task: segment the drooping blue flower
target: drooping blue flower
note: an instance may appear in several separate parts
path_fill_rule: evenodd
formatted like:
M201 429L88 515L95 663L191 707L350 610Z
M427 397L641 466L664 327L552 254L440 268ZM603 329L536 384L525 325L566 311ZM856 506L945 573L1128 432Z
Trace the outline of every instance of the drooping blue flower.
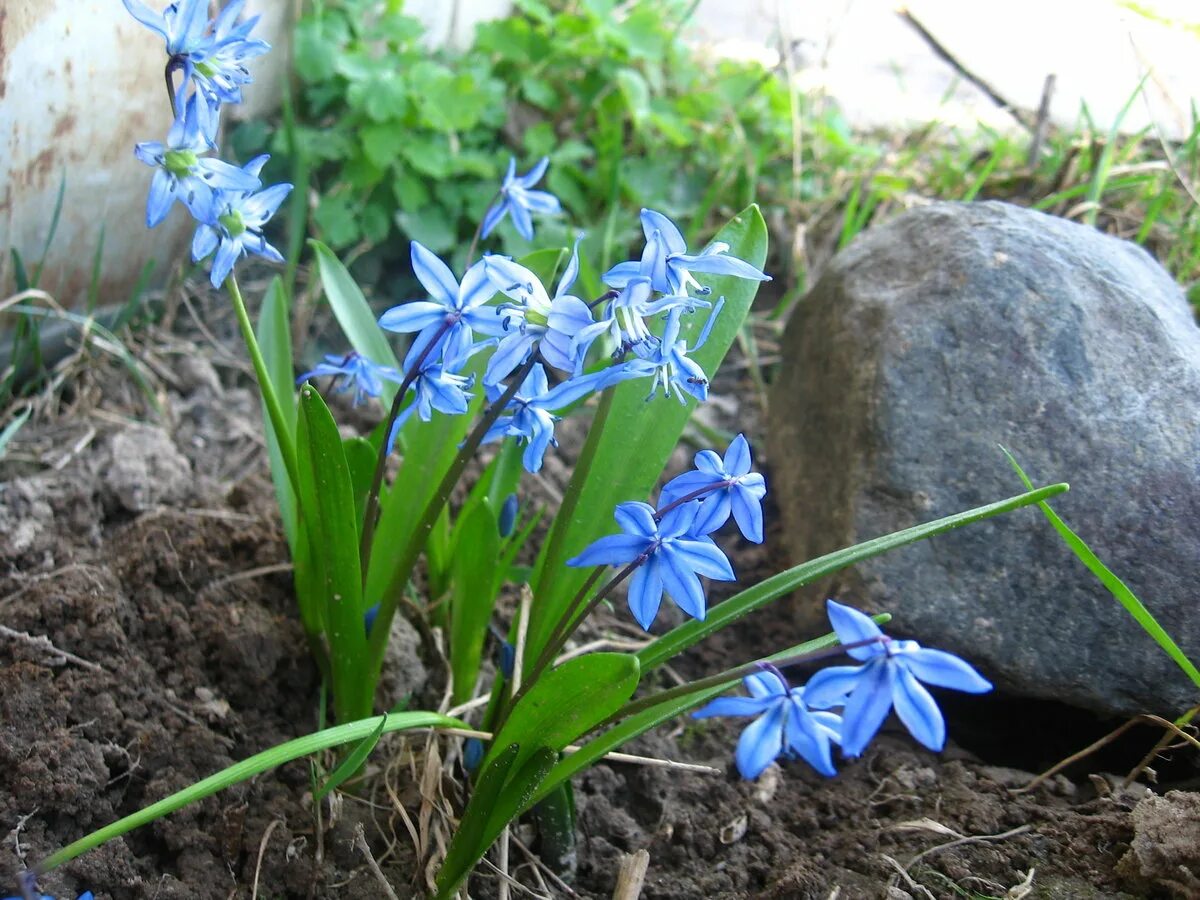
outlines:
M248 254L258 255L275 262L283 262L283 257L264 237L262 230L292 189L292 184L281 183L256 192L229 190L214 191L210 199L201 205L197 218L200 223L192 241L192 258L196 263L217 251L212 263L210 279L213 287L219 287L241 256ZM264 154L243 166L244 172L257 176L267 158Z
M423 422L430 421L434 410L450 415L462 415L468 411L469 402L474 395L469 392L474 382L474 375L462 376L448 371L441 365L429 364L416 376L410 388L415 394L415 399L397 417L388 436L387 453L391 454L398 432L415 411Z
M516 176L516 159L511 157L500 191L500 198L486 211L481 230L481 237L486 238L497 225L510 213L517 232L528 242L533 239L532 213L553 214L561 211L560 201L552 193L531 189L543 177L549 164L549 157L543 157L527 174Z
M384 379L400 385L404 376L394 368L377 364L355 351L342 356L334 354L324 356L325 360L317 365L314 369L299 376L297 380L297 385L313 377L331 376L340 381L339 386L335 389L337 393L342 393L354 388L354 405L359 405L369 398L378 398L382 392Z
M567 564L576 567L601 565L620 566L637 563L629 584L628 600L635 619L648 631L660 606L664 590L687 615L702 620L706 615L705 598L699 575L722 581L733 581L736 577L725 555L710 538L693 534L692 529L700 504L696 501L681 505L667 512L659 523L652 506L635 501L618 504L614 516L625 533L600 538Z
M155 168L147 203L146 224L149 229L157 226L166 216L175 200L182 201L194 217L203 213L215 190L254 191L260 187L259 178L243 169L215 158L201 156L215 147L201 129L196 96L191 95L168 132L166 144L158 142L142 142L137 144L134 153L139 160Z
M411 300L389 309L379 318L379 325L386 330L401 333L419 332L412 343L405 366L409 369L422 354L427 358L441 349L448 360L461 360L470 355L475 330L485 335L497 336L504 331L496 306L485 306L497 294L497 288L488 277L484 260L477 262L466 271L460 284L445 263L417 241L411 243L411 257L414 274L429 293L431 300Z
M828 600L827 610L832 626L843 644L874 640L870 644L846 650L851 657L866 664L859 666L839 666L822 669L808 681L805 697L809 706L820 709L843 706L842 748L847 757L859 756L882 725L893 705L901 721L917 741L934 751L942 750L945 740L945 722L937 703L921 683L972 693L985 693L993 686L965 661L945 651L923 648L915 641L888 639L870 617L850 607Z
M544 455L549 446L557 446L553 427L560 417L552 414L550 410L559 410L608 385L613 377L609 370L577 376L550 389L544 367L539 363L533 366L520 387L506 408L506 413L495 421L483 438L483 443L500 440L509 435L525 442L522 464L529 473L537 473L542 465ZM488 385L486 389L489 401L496 402L505 390L501 385Z
M677 226L664 215L653 210L642 209L641 220L647 243L641 260L619 263L602 276L605 283L616 288L622 288L634 277L650 277L654 290L667 294L686 294L690 287L695 287L699 293L706 294L711 291L695 280L691 273L725 275L768 282L771 278L753 266L735 257L728 256L729 244L722 242L713 242L698 254L689 256L685 239Z
M698 719L720 716L758 716L741 732L734 758L740 773L744 779L756 779L777 757L802 758L821 774L830 777L836 774L832 759L831 744L840 742L841 717L829 712L810 712L804 700L805 687L792 688L778 669L772 668L748 676L742 680L751 697L724 697L716 699L691 715Z
M743 434L738 434L730 444L723 460L714 450L702 450L694 457L695 469L677 476L664 486L660 495L660 505L665 505L700 491L707 491L701 498L701 508L696 520L695 532L709 534L721 528L732 514L742 534L747 540L757 543L763 542L763 518L761 502L766 493L765 479L762 474L749 471L752 463L750 447Z
M204 123L215 137L218 108L224 103L238 104L242 102L241 86L253 81L245 62L269 51L271 46L263 40L248 37L258 21L258 15L238 23L245 0L232 0L213 21L211 40L189 56L185 71L192 81L206 111Z
M552 298L532 271L508 258L500 256L484 256L484 265L493 284L510 299L517 301L515 305L504 305L499 308L505 334L489 362L484 378L484 385L496 385L525 361L534 343L540 341L541 357L554 368L577 375L582 369L584 353L580 353L574 339L581 330L594 324L590 309L584 301L568 293L577 278L579 270L577 239L569 262Z
M623 372L623 378L651 377L653 381L648 399L654 397L661 386L665 397L674 396L681 404L686 403L685 393L702 402L707 400L709 381L702 369L696 362L688 357L688 353L697 351L706 343L724 302L722 297L710 315L695 346L689 350L686 341L679 338L680 318L685 309L677 306L670 311L661 339L653 337L632 347L636 357L616 368Z
M615 296L604 304L602 316L592 325L585 325L575 330L570 351L583 357L592 343L603 334L608 333L617 348L617 355L646 345L654 346L658 341L645 320L661 313L682 309L692 310L697 306L711 306L708 302L681 295L675 295L655 298L650 278L638 276L630 279Z

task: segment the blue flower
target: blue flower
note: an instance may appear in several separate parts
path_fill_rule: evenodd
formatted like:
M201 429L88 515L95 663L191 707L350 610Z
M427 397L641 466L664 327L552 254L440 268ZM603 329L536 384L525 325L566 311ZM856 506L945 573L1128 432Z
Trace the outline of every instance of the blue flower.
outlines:
M520 506L519 498L516 493L510 493L502 503L497 520L498 532L501 538L509 538L515 529Z
M484 260L477 262L467 270L460 285L449 268L434 254L418 242L411 243L411 258L414 274L433 299L409 301L385 311L379 319L379 325L386 330L402 333L417 332L405 363L407 369L427 350L431 354L441 349L448 360L463 360L470 354L475 330L487 335L499 335L503 330L497 308L485 305L498 290L488 277Z
M747 540L757 543L763 542L763 518L761 502L766 493L765 479L761 474L750 471L751 463L750 447L744 436L739 433L730 444L723 459L713 450L702 450L694 457L695 469L675 477L662 488L660 504L665 505L700 491L709 491L699 498L702 502L695 525L695 532L709 534L721 528L732 514L742 534Z
M992 685L962 659L944 651L922 648L916 641L888 639L870 617L850 607L828 600L827 609L832 626L843 645L873 639L877 642L847 650L852 658L866 663L861 666L841 666L822 669L809 680L806 689L806 700L809 706L820 709L843 706L842 748L847 757L859 756L882 725L893 705L901 721L917 741L934 751L942 750L945 740L945 722L936 702L920 682L970 693L982 693L992 690Z
M255 16L238 24L237 20L244 5L244 0L234 0L214 19L211 40L189 56L186 72L196 86L196 91L207 111L205 123L215 137L217 112L222 103L242 103L241 86L252 81L246 62L269 51L271 46L264 41L248 37L260 18Z
M257 192L223 190L215 191L210 199L202 205L197 218L200 222L192 242L192 258L196 263L217 251L212 263L210 279L213 287L219 287L241 256L248 254L258 255L275 262L284 262L280 252L265 240L262 229L291 191L292 184L281 183ZM243 168L244 172L257 176L266 160L265 155L254 159Z
M650 377L654 380L648 399L654 397L661 385L665 397L674 395L681 404L686 402L685 393L702 402L707 400L709 381L700 366L686 354L700 349L706 342L724 301L722 297L710 315L695 346L689 350L685 341L678 338L683 307L676 307L670 311L661 339L652 336L632 348L637 357L616 368L622 371L622 378Z
M516 230L527 242L533 239L533 226L531 216L533 212L551 214L561 212L561 202L551 193L531 189L543 176L549 164L549 157L543 157L526 175L516 176L516 158L510 158L509 166L500 190L500 199L486 211L481 230L481 237L486 238L497 225L510 213Z
M409 388L415 392L415 399L397 417L388 436L387 451L390 455L400 429L415 411L423 422L431 421L433 409L449 415L460 415L468 412L468 405L473 396L469 391L474 382L474 376L464 376L451 373L439 365L430 364L423 368Z
M677 227L666 216L652 210L642 209L641 220L647 243L641 260L621 263L609 270L602 278L605 283L616 288L623 288L633 277L650 277L654 290L667 294L685 294L692 285L702 294L710 293L710 289L700 285L690 273L704 273L767 281L772 279L753 266L737 258L726 255L730 245L723 242L713 242L699 254L689 256L685 240Z
M94 896L92 891L85 891L76 898L76 900L94 900ZM56 900L53 896L46 894L35 895L41 900ZM22 900L22 897L6 897L4 900Z
M367 398L378 398L382 392L384 379L399 384L404 380L402 374L393 368L377 364L353 350L344 356L334 354L325 356L325 361L318 364L314 369L299 376L296 380L298 385L312 377L331 376L342 381L336 392L341 393L355 388L354 406L365 402Z
M604 316L592 325L583 325L575 331L571 346L574 353L584 356L592 342L607 332L617 347L616 355L644 344L655 345L658 341L644 320L658 314L684 308L691 310L698 306L710 306L709 302L679 295L655 298L651 280L647 277L637 276L629 279L616 296L606 303Z
M507 436L513 436L527 443L522 457L524 468L532 474L540 470L544 455L549 446L557 446L553 427L560 417L551 414L550 410L562 409L589 394L608 385L612 374L607 370L573 378L549 389L545 368L539 363L534 365L506 409L510 414L499 417L484 436L483 443L501 440ZM500 385L487 385L488 401L495 402L505 391Z
M694 712L692 716L699 719L718 716L759 716L741 732L734 757L740 774L746 779L756 779L777 757L803 758L824 776L836 775L832 759L831 744L840 742L841 717L829 712L809 712L804 700L805 687L791 688L786 679L777 669L771 667L765 671L748 676L742 681L751 697L721 697Z
M213 146L201 129L197 101L193 94L168 132L166 145L159 142L144 142L136 144L135 155L142 162L155 167L147 204L146 224L149 229L157 226L166 216L175 200L182 201L194 217L202 213L216 190L252 191L261 186L258 177L238 167L214 158L202 158Z
M659 523L653 508L644 502L623 502L616 507L615 518L625 533L600 538L567 564L576 567L603 565L617 566L636 565L630 581L628 600L633 615L645 630L649 630L660 606L664 590L687 615L701 620L706 616L705 597L699 576L722 581L734 581L735 576L727 558L710 537L694 535L691 530L700 506L699 502L693 501L668 511Z
M506 257L485 256L483 261L490 279L499 290L518 304L498 307L505 332L483 378L485 386L497 384L525 361L534 343L540 341L540 354L553 368L579 375L586 349L581 354L574 339L581 330L593 324L591 311L584 301L567 293L577 278L579 270L577 239L569 262L552 298L532 271Z

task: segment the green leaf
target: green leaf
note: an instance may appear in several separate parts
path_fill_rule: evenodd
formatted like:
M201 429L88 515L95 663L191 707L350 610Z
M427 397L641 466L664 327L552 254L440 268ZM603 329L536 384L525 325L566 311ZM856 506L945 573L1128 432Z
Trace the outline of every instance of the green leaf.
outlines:
M364 675L366 640L354 489L337 425L320 395L313 387L305 384L300 393L300 413L298 425L298 452L304 517L312 547L319 550L313 559L319 559L326 600L327 635L330 645L335 706L339 719L347 721L370 714L374 686Z
M977 521L1030 505L1068 490L1068 484L1055 484L995 503L973 509L877 538L828 554L775 575L709 609L704 620L690 620L658 638L637 654L642 669L647 671L669 660L701 640L749 613L807 584L825 577L841 569L886 552Z
M372 163L382 169L391 165L399 157L399 147L403 138L402 130L395 122L365 126L359 132L359 140L364 153Z
M387 723L388 715L384 714L380 719L378 726L371 734L364 738L329 776L325 783L314 793L314 801L318 803L350 777L357 772L375 747L382 736Z
M272 281L264 297L260 313L257 336L271 382L287 422L294 443L296 424L296 408L294 400L295 385L293 371L288 296L282 281L277 275ZM271 472L285 534L294 556L297 536L297 500L288 474L275 430L264 402L262 411Z
M651 92L646 80L636 69L626 68L617 72L616 79L618 85L635 126L640 127L650 113Z
M496 596L499 574L497 564L500 554L500 539L496 517L485 498L481 498L461 514L455 525L455 542L450 564L452 582L450 605L450 626L449 643L451 668L453 675L453 704L457 705L470 700L480 668L483 649Z
M59 850L37 864L37 871L47 872L106 842L214 794L230 786L250 779L286 763L326 749L361 740L374 732L383 721L384 733L423 728L465 728L467 723L437 713L418 711L374 717L337 726L285 742L226 768L192 785L90 834Z
M343 447L350 476L356 512L355 519L361 531L366 497L373 479L377 458L377 450L368 439L355 437L343 441Z
M353 203L347 193L321 196L313 215L323 237L335 246L344 247L356 242L361 234Z
M499 748L514 743L521 744L524 749L517 756L517 765L523 764L538 747L546 746L558 751L617 711L632 695L638 684L640 668L635 656L619 653L593 653L572 659L543 674L516 703L496 738L492 750L485 759L485 763L493 758Z
M1157 642L1162 649L1196 685L1200 687L1200 672L1153 615L1123 581L1104 564L1083 539L1076 534L1045 501L1037 504L1042 513L1077 557L1100 581L1144 630ZM1000 448L1027 488L1032 488L1032 483L1011 453L1005 447Z
M529 636L530 659L536 657L568 604L590 574L588 570L567 568L565 561L603 535L615 531L612 516L618 502L646 499L658 480L697 402L690 397L685 406L665 397L646 403L646 385L640 381L628 382L605 393L538 563ZM724 296L727 302L704 347L692 356L711 379L735 338L749 310L758 286L757 282L729 277L710 277L713 298ZM757 207L751 206L732 220L715 238L730 244L730 254L760 268L765 262L768 238L766 227ZM687 316L680 335L693 345L705 323L705 315Z
M395 219L397 225L408 239L418 241L435 254L444 254L453 249L457 242L458 237L454 222L445 208L437 205L430 205L411 211L401 211L396 213Z
M328 247L317 241L309 241L317 258L321 282L331 307L351 346L363 356L380 365L399 368L399 364L384 333L379 327L375 316L361 291L347 270ZM381 401L386 409L392 403L398 386L384 380Z

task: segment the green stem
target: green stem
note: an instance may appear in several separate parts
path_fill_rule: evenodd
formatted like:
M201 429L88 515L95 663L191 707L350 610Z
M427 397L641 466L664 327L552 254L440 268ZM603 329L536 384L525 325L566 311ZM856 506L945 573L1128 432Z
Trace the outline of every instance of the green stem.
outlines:
M486 411L462 445L453 462L424 509L399 557L391 578L380 602L380 608L370 633L368 648L368 670L373 683L377 682L393 619L401 596L432 527L467 465L482 442L483 438L513 398L538 359L536 350L514 375L505 391Z
M420 728L466 728L466 724L456 719L430 712L412 712L379 716L345 724L291 740L250 757L86 836L54 853L37 864L34 871L43 873L51 870L106 842L239 782L244 781L291 761L333 747L367 738L380 728L380 723L384 722L383 732Z
M254 368L264 402L274 430L293 491L300 497L300 480L298 474L296 447L279 399L276 394L235 276L231 273L226 279L225 286L230 295L243 337Z

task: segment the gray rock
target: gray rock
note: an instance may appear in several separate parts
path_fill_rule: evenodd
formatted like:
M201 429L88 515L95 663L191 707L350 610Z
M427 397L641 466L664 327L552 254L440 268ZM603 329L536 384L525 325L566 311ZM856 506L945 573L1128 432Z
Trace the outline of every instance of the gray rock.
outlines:
M101 463L100 472L106 490L122 508L131 512L142 512L163 504L182 501L192 493L194 479L191 464L163 429L147 425L135 425L112 434L107 455Z
M1005 204L931 204L869 232L838 256L797 310L782 342L785 364L771 395L770 451L773 496L781 508L788 545L796 561L1019 493L1023 488L996 446L1007 445L1038 485L1068 480L1073 488L1051 504L1133 590L1192 659L1200 659L1200 628L1195 587L1200 558L1200 333L1178 286L1142 249L1087 227ZM1174 713L1195 702L1197 690L1059 539L1036 509L1028 508L886 554L797 594L798 625L823 628L822 600L828 596L896 616L891 631L964 655L1007 690L1121 714L1143 711Z

